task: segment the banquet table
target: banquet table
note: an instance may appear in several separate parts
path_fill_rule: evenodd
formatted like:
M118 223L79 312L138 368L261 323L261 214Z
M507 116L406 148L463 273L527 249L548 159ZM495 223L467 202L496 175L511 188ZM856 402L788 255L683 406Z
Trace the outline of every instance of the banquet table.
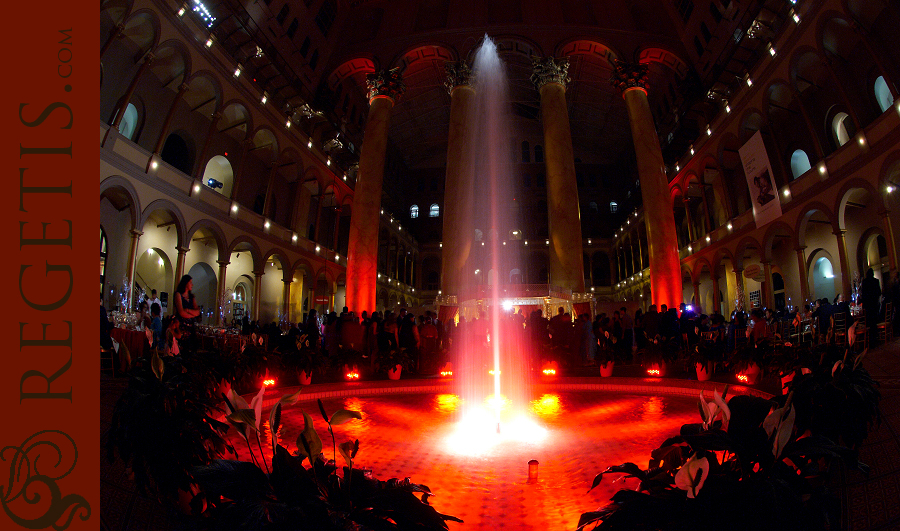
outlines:
M121 328L113 328L110 332L111 337L128 348L132 361L143 357L145 350L149 345L147 341L147 337L145 331L138 331Z

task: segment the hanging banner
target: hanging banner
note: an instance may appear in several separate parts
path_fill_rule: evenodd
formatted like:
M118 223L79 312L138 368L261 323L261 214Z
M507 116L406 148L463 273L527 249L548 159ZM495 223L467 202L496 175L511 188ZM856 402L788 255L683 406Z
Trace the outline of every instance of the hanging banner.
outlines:
M756 226L760 227L780 217L782 213L779 199L772 175L772 170L761 134L758 130L739 150L740 155L750 194Z

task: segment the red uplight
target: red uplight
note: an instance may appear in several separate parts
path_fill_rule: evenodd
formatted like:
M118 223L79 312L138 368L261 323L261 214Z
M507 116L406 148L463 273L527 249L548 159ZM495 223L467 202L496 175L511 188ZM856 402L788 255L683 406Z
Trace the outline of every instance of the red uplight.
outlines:
M453 375L452 371L441 371L440 374L443 377L448 377Z
M493 375L497 375L501 374L501 372L500 370L496 370L496 371L492 369L493 370L489 370L489 374Z
M267 379L263 381L263 385L266 386L274 386L275 384L275 379Z
M656 376L660 376L661 372L659 369L648 369L647 372L648 375Z
M349 380L357 380L360 378L360 374L357 372L353 371L346 374L346 378Z
M546 368L548 369L543 369L543 374L549 376L556 375L556 370L551 368Z
M746 375L742 374L738 374L737 377L738 380L744 383L748 383L749 381L749 377Z

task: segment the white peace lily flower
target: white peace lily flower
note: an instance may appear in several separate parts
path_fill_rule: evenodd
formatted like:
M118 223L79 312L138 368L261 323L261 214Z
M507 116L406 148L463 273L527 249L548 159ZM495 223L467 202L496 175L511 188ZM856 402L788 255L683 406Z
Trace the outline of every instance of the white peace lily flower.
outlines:
M687 491L688 498L695 498L700 491L709 473L709 463L707 457L697 458L696 454L689 458L679 470L675 477L675 484L679 489Z

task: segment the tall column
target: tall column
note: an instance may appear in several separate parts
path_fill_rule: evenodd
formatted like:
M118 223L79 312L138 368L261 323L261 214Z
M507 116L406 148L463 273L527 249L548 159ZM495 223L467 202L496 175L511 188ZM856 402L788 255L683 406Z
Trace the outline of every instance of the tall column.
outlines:
M694 305L700 307L702 310L702 302L700 296L700 282L695 282L691 285L693 285L693 289Z
M683 206L685 210L685 214L687 223L689 243L692 243L698 239L693 222L693 217L691 213L690 205L690 201L688 197L683 197Z
M152 62L154 58L153 52L149 52L144 56L143 61L121 101L116 114L112 127L118 130L119 127L131 98L143 74Z
M222 326L225 324L224 317L224 307L226 302L224 297L226 282L226 270L230 262L227 260L217 260L219 267L217 281L216 304L216 326Z
M102 58L105 53L109 48L116 38L120 38L124 32L125 26L123 22L119 22L111 33L104 45L102 47L100 53L100 58Z
M667 179L662 155L646 92L648 66L617 62L611 82L623 91L636 153L647 235L652 296L654 304L677 308L681 300L681 273L677 247L677 239Z
M207 154L213 136L217 131L217 124L222 115L221 111L218 110L211 115L211 122L206 135L203 146L197 158L194 163L196 167L194 172L194 176L196 179L200 179L205 169Z
M126 311L130 311L132 303L133 288L137 255L138 244L140 237L143 233L140 231L132 230L130 231L131 241L130 250L126 272L128 281L128 291L126 294Z
M251 319L259 321L261 289L261 281L264 271L253 271L254 279L253 294L252 315Z
M810 302L809 299L810 295L809 290L808 278L805 253L805 247L799 247L796 249L799 272L799 277L801 293L801 297L804 303ZM798 307L803 308L799 304Z
M763 306L769 308L774 308L774 295L771 271L771 266L770 262L763 262L764 278L764 283L762 287L763 295Z
M814 146L819 160L824 159L824 151L822 145L820 136L818 135L804 103L800 96L799 92L795 89L793 85L788 85L793 99L797 101L799 107L804 120L807 126L808 131L814 142Z
M846 246L846 238L845 236L846 230L840 229L833 233L836 237L839 255L841 270L841 294L843 294L846 300L850 301L851 289L851 275L850 268Z
M367 75L368 98L370 106L360 156L359 169L352 207L352 215L349 237L347 277L347 306L356 312L366 311L370 313L376 309L376 287L378 238L382 188L390 113L392 106L405 90L399 68Z
M177 255L176 261L174 278L176 285L180 280L184 274L186 253L190 250L184 247L176 247Z
M712 285L713 295L712 299L713 303L713 312L717 313L721 313L721 300L719 282L719 277L715 275L711 276L712 281Z
M743 268L733 270L735 281L735 292L738 299L735 304L735 310L745 311L745 304L746 294L744 291L743 272Z
M582 253L582 238L577 184L574 165L574 158L565 92L567 81L568 59L557 61L551 57L544 59L534 59L533 64L534 71L531 79L540 93L541 105L541 118L543 127L550 245L550 283L580 293L585 292Z
M174 117L179 102L189 87L188 83L183 83L179 86L179 90L175 97L161 128L159 136L152 155L159 155L164 145L168 130ZM149 170L149 165L152 161L153 157L148 160L148 166L147 170Z
M267 180L267 185L262 214L264 218L270 219L274 218L274 213L270 213L270 210L273 198L274 190L275 177L277 173L278 165L277 163L272 163Z
M889 264L890 271L892 275L898 270L898 260L896 254L896 245L889 215L890 211L885 210L879 213L882 217L883 223L883 227L888 250Z
M466 62L453 63L447 62L446 67L447 78L445 84L450 94L450 117L449 121L442 236L441 291L443 296L457 296L465 275L464 271L472 249L474 232L472 225L472 206L474 202L474 170L470 146L466 146L466 138L473 120L475 92L473 84L476 78Z
M289 323L291 322L290 309L290 298L292 278L283 278L282 280L284 284L283 291L282 313L284 321Z
M243 173L250 150L254 145L253 139L246 139L241 142L240 154L235 165L233 173L233 181L231 195L232 200L237 201L239 188L244 180ZM301 232L301 234L305 234L305 232Z

